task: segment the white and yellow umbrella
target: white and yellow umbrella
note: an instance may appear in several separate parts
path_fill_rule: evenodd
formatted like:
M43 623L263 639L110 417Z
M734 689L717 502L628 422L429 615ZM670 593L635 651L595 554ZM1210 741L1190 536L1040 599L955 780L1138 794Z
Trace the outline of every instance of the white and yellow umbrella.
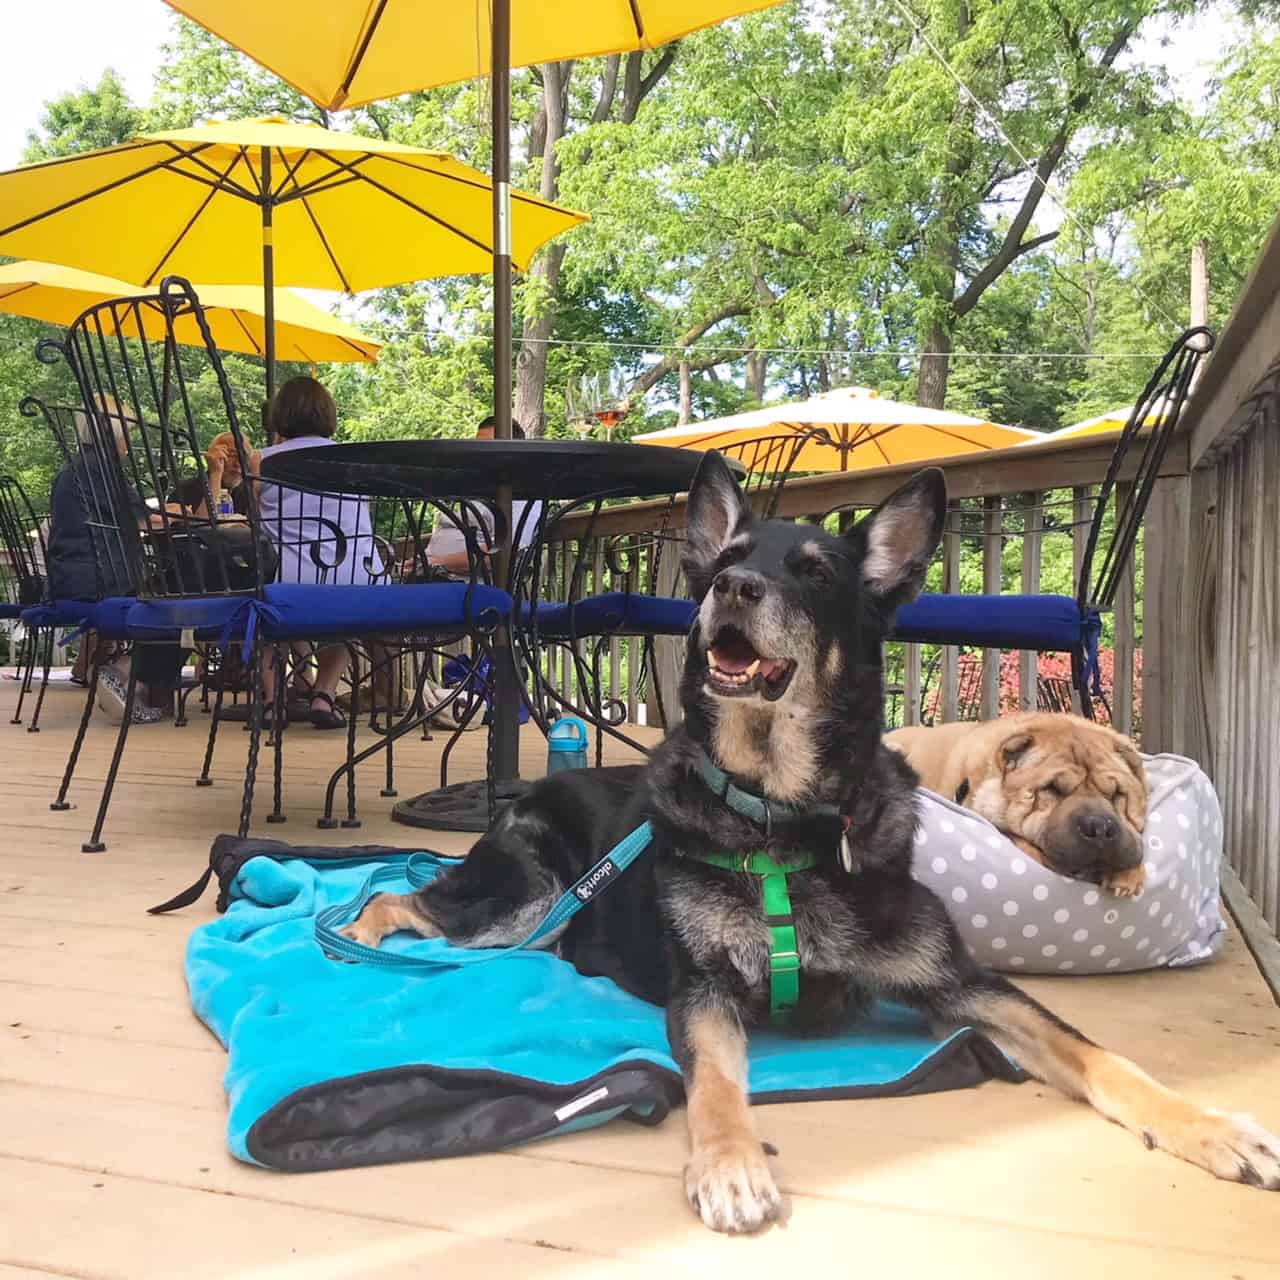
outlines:
M710 421L634 436L632 443L703 450L722 449L764 438L792 433L809 435L792 466L797 473L861 470L882 466L929 461L954 455L1008 448L1035 440L1035 433L963 414L889 400L870 388L854 387L826 393L801 402L786 403Z
M0 267L0 311L67 327L86 309L110 300L147 294L153 290L109 277L49 263L22 261ZM281 360L312 363L376 361L381 344L339 318L319 308L288 289L275 290L276 355ZM224 351L263 356L266 348L266 324L263 292L261 286L195 285L216 345ZM194 312L187 311L175 321L176 340L191 346L203 343ZM130 314L133 324L141 314L147 338L164 337L165 319L163 311L145 309Z

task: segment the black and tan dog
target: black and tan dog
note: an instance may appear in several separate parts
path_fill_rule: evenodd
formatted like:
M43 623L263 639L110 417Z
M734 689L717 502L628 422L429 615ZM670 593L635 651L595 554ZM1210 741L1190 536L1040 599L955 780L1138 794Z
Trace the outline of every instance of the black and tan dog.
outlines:
M624 835L647 818L656 830L653 847L552 940L582 972L609 975L627 990L667 1008L670 1043L685 1077L691 1152L684 1179L688 1198L708 1227L749 1232L778 1217L783 1206L745 1096L746 1031L770 1019L772 925L763 912L761 876L703 860L763 852L779 863L806 867L787 877L802 969L795 1030L819 1033L844 1023L881 996L924 1010L938 1026L976 1026L1025 1069L1161 1148L1226 1178L1280 1190L1280 1142L1250 1119L1205 1109L1170 1093L1128 1061L1098 1047L1007 982L975 967L938 898L909 875L916 815L910 766L881 744L881 642L893 611L918 591L942 529L946 495L941 471L924 471L843 538L810 526L754 520L724 462L708 453L689 498L688 580L700 607L681 685L685 718L642 767L556 774L511 806L461 865L415 895L376 897L347 932L367 944L401 928L469 947L510 945L526 937L560 895Z

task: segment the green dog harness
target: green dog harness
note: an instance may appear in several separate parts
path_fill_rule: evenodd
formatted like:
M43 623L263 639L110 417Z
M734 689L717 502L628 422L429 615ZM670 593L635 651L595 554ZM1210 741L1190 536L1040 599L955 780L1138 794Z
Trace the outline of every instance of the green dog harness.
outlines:
M760 851L744 855L712 854L693 855L700 861L726 870L760 876L765 919L770 931L770 999L771 1019L775 1024L786 1025L797 1003L800 991L801 967L795 921L787 879L793 873L811 869L817 865L817 856L806 854L798 861L785 866Z

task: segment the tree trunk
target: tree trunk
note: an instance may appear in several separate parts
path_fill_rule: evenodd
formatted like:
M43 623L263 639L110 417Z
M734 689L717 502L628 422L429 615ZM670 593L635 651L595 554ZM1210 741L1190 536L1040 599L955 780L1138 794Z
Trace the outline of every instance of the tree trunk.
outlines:
M679 410L678 425L684 425L692 421L692 382L689 362L685 360L680 363L679 370Z
M952 339L950 333L943 324L933 324L926 332L923 339L924 354L919 358L917 402L924 407L939 409L945 408L949 369L949 356L952 349Z
M748 354L747 361L746 378L747 390L750 398L757 402L763 402L765 395L767 367L767 357L761 353L753 351Z
M531 264L526 294L534 299L535 306L526 309L517 364L514 418L531 438L544 436L546 427L545 397L549 339L554 329L559 279L566 246L561 242L552 245ZM568 91L574 63L570 62L546 64L542 69L543 101L531 133L531 146L540 145L542 161L540 196L553 202L558 196L559 167L556 157L556 145L566 132Z

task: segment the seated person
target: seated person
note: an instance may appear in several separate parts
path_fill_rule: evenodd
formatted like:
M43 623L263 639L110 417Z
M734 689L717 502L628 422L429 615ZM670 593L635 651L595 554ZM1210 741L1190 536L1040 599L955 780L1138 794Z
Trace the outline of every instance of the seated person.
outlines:
M205 454L205 459L208 476L209 490L216 502L220 492L224 490L229 494L236 514L247 515L250 498L249 487L243 475L233 433L228 431L219 434L211 441ZM251 455L249 461L252 470L255 455Z
M427 548L427 557L430 565L460 576L469 574L469 559L465 536L460 528L438 514L435 528ZM535 537L542 514L542 503L513 500L511 508L512 533L515 539L514 545L517 550L527 547ZM495 418L491 415L481 421L477 428L476 440L494 440ZM482 546L493 538L495 525L493 518L481 507L481 516L487 528L488 539L482 539ZM525 432L518 423L512 422L512 439L525 440Z
M314 493L261 481L256 485L259 515L264 530L277 546L280 583L355 585L368 585L373 579L368 566L379 561L367 502L349 495ZM315 379L303 376L291 379L280 388L270 405L268 422L272 442L249 463L256 472L262 460L287 451L331 445L337 426L337 408L327 389ZM350 660L347 646L338 643L319 650L310 706L310 722L319 729L335 729L345 726L346 719L336 705L337 686ZM268 662L264 680L268 704L274 697L275 665Z
M47 559L50 589L54 600L93 602L101 596L132 595L134 588L123 541L115 532L116 524L109 497L112 469L110 459L102 458L88 413L76 413L79 453L57 473L51 491ZM176 645L148 644L139 647L137 657L138 690L130 723L142 724L158 722L164 713L150 703L177 687L186 654ZM104 664L99 671L98 708L117 723L123 718L127 691L127 672L118 664ZM95 403L103 425L109 429L119 458L129 454L126 418L117 401L100 395ZM129 497L141 526L154 522L157 517L132 489ZM96 636L90 635L82 646L88 655L96 645Z

